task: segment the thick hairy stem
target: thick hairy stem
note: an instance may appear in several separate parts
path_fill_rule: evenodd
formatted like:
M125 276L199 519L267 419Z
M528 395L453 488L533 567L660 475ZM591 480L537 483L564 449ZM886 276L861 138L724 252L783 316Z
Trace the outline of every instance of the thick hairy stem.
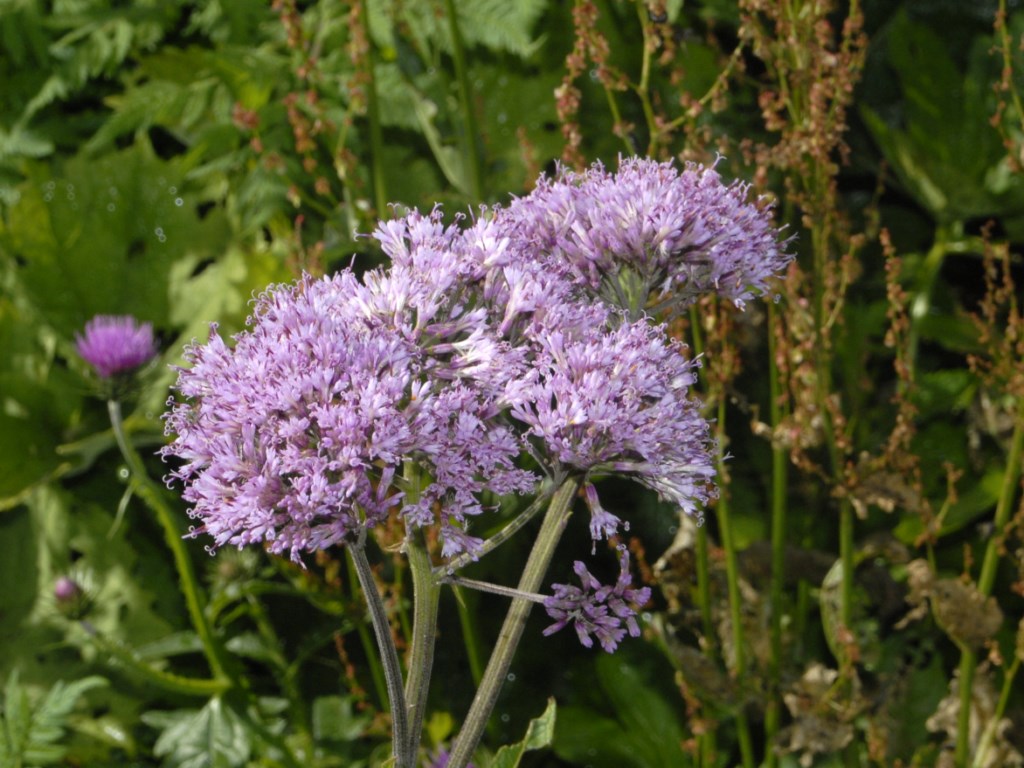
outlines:
M436 638L440 585L433 574L424 536L420 528L407 533L406 550L413 582L414 600L413 632L408 662L408 674L405 686L408 717L408 753L414 756L418 753L430 682Z

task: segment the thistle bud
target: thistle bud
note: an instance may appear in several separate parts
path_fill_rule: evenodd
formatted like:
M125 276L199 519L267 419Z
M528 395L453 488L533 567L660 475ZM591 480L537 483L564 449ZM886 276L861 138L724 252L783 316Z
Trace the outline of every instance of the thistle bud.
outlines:
M53 597L58 611L65 617L71 619L80 619L87 613L91 604L91 599L81 584L70 576L61 576L56 581L53 588Z

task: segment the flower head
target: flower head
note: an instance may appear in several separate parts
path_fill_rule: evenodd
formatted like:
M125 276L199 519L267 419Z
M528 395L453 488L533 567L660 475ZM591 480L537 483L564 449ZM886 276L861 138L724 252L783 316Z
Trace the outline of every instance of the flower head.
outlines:
M512 416L527 426L527 435L534 441L537 451L559 467L587 473L611 472L632 477L690 513L708 497L708 486L713 476L708 425L699 412L699 404L689 397L689 388L695 379L696 362L684 357L682 345L668 339L664 329L641 320L610 327L592 326L575 337L553 332L546 337L527 374L508 388ZM594 520L591 528L595 538L615 533L619 520L601 509L589 484L586 489Z
M644 314L650 295L672 291L684 305L700 292L714 290L738 303L765 290L766 280L786 263L765 209L746 202L747 187L723 184L713 169L631 159L609 174L599 164L579 176L565 170L510 206L445 224L439 208L380 223L373 235L392 263L358 277L352 271L272 288L259 297L247 329L228 342L213 329L209 340L188 349L165 424L171 441L162 454L180 459L170 476L184 484L192 515L217 546L262 543L299 561L303 553L351 540L396 511L412 526L437 528L445 557L475 551L480 543L469 531L471 517L483 512L482 495L531 491L537 478L517 465L525 450L549 473L582 475L594 539L614 536L623 522L602 508L591 481L596 475L629 475L689 512L708 498L714 473L708 426L689 393L698 363ZM594 604L594 626L621 625L614 590ZM406 468L416 468L416 487L403 476Z
M544 602L547 613L556 622L544 630L544 636L550 635L571 624L576 631L581 644L588 648L593 646L592 634L606 652L612 653L627 633L633 637L639 636L640 630L634 606L643 606L650 598L649 587L633 588L629 568L629 554L623 547L620 551L620 574L615 585L602 585L588 570L583 562L577 560L573 568L583 587L563 584L553 584L553 595Z
M59 576L53 586L52 596L57 612L66 618L77 620L86 616L93 606L94 593L89 584L91 580L87 571Z
M430 346L436 335L417 328L423 305L387 273L371 273L362 283L348 271L333 277L274 288L261 295L247 331L237 335L233 349L214 330L208 343L190 347L176 387L184 400L171 403L165 427L174 438L162 453L184 460L170 475L185 484L184 497L217 546L266 542L272 552L288 552L292 558L339 543L382 521L394 507L417 527L438 522L446 554L459 553L476 545L463 531L468 517L482 511L477 495L486 486L504 493L532 488L534 476L513 466L521 447L507 427L494 421L497 410L487 388L441 373L445 357ZM414 499L397 480L406 461L418 462L430 480Z
M133 371L152 359L158 352L154 339L152 324L140 323L132 316L112 316L98 315L87 323L83 335L76 334L76 347L79 354L94 370L101 379L107 379Z
M766 291L766 280L781 271L792 258L781 247L771 223L769 208L747 202L748 186L740 183L724 184L714 169L691 163L680 173L673 164L638 158L621 159L617 173L609 173L599 162L580 175L562 167L554 179L541 178L532 194L515 201L502 215L509 229L541 251L549 254L554 267L567 270L576 282L637 313L646 307L651 294L674 294L674 301L685 307L703 293L714 292L739 304Z

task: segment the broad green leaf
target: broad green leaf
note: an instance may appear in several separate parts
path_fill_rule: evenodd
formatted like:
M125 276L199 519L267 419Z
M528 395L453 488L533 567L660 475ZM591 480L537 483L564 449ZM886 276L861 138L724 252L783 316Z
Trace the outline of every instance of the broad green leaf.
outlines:
M559 757L574 764L590 765L594 768L659 768L656 764L648 761L643 754L636 752L634 742L640 735L630 735L621 724L590 709L567 706L560 708L554 744L554 750Z
M1019 211L1024 203L1024 188L1018 175L1011 174L1000 138L988 121L995 107L990 84L995 76L990 38L978 37L971 48L966 72L959 71L941 37L925 25L913 22L905 10L900 10L878 38L886 43L887 63L897 77L902 99L890 105L861 103L861 115L903 187L941 223Z
M0 646L5 647L5 653L12 653L19 637L24 634L20 624L30 615L36 599L40 574L34 543L35 532L32 517L26 509L21 508L0 516L0 583L5 585L0 602L3 620L0 624ZM12 660L0 663L0 670L4 669Z
M252 751L252 737L242 718L219 697L214 697L200 710L179 710L167 712L150 711L142 716L143 723L162 730L154 747L154 754L163 759L163 765L167 768L234 768L246 764Z
M160 161L145 145L97 159L74 158L58 177L43 166L35 166L22 190L21 200L11 211L8 225L0 231L0 247L23 265L15 274L29 299L47 322L69 338L95 314L129 314L163 327L170 311L167 286L173 263L191 254L216 255L228 234L222 217L214 212L201 219L197 213L198 202L185 188L181 163Z
M553 740L555 730L556 714L556 707L554 698L549 698L545 711L539 717L531 719L523 740L517 744L505 746L500 748L490 764L490 768L517 768L525 752L549 747Z
M993 510L998 499L1002 484L1003 471L996 469L990 469L980 479L958 492L956 502L951 505L942 520L939 536L945 536L961 530ZM903 543L914 544L925 530L923 523L918 516L903 517L893 532Z
M474 2L455 2L451 5L456 9L459 34L466 48L479 45L492 51L510 53L524 59L530 57L538 48L539 40L533 29L547 5L543 0L520 0L514 3L503 0L474 0ZM435 50L452 53L452 37L449 20L445 14L437 12L438 5L427 0L415 0L394 5L386 0L372 0L369 4L369 16L374 37L378 44L386 50L393 50L398 43L396 37L400 34L408 34L420 50Z
M26 500L34 487L69 470L72 462L56 453L57 445L80 407L84 393L81 380L56 363L57 338L53 332L42 326L11 298L0 296L0 347L4 352L0 357L0 486L0 510L8 509Z
M158 639L135 648L136 656L145 661L158 660L189 653L202 653L203 647L198 635L193 631L189 630L172 633Z
M355 715L352 698L332 695L319 697L314 700L312 710L312 725L314 737L319 741L338 741L345 742L357 740L365 733L371 718L366 715Z
M647 678L639 669L617 654L599 656L596 663L600 683L616 713L618 719L630 733L644 734L645 742L643 751L650 754L660 766L678 765L682 757L679 746L684 737L680 722L680 714L647 682Z
M616 766L642 768L674 768L685 763L685 757L680 747L684 737L679 714L647 681L647 677L619 654L599 656L595 666L600 687L615 715L614 720L593 711L577 707L565 707L559 710L559 722L555 738L555 751L561 758L601 768Z

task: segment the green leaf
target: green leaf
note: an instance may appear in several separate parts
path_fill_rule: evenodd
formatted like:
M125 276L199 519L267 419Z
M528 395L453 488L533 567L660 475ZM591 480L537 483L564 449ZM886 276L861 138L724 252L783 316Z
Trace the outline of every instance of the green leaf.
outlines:
M633 741L637 738L627 733L621 724L590 709L578 707L562 707L559 712L559 721L554 746L556 754L565 761L581 765L590 765L594 768L654 768L653 764L648 762L634 750Z
M552 743L555 729L556 713L556 706L554 698L549 698L545 711L538 717L531 720L523 740L517 744L505 746L500 749L490 763L490 768L517 768L523 755L528 751L548 748Z
M95 314L129 314L164 327L170 310L167 286L173 264L186 256L213 255L221 251L228 232L222 216L215 211L200 219L197 199L185 188L183 163L161 161L145 144L98 159L74 158L58 178L45 166L34 166L5 227L0 227L0 248L21 264L14 273L27 298L50 325L70 339Z
M942 38L924 24L912 21L905 10L899 11L878 38L886 43L886 79L895 74L903 98L889 103L871 99L871 75L867 76L868 97L861 107L862 118L903 187L941 223L1019 211L1024 201L1024 190L1019 177L1010 173L1001 139L988 121L995 108L990 84L995 79L994 58L989 54L991 38L977 36L969 53L966 73L959 70Z
M137 647L134 652L138 658L145 661L153 661L190 653L200 653L204 650L198 636L194 631L188 630L169 634L152 642Z
M352 697L332 696L320 696L314 700L312 710L312 725L314 738L320 741L353 741L361 737L366 731L371 719L368 715L355 715Z
M17 673L12 673L8 678L4 693L2 712L0 716L0 766L44 765L60 761L66 749L59 743L67 726L68 718L77 701L86 691L107 684L106 679L96 676L91 676L69 683L57 682L40 702L34 706L30 702L28 692L19 684Z
M942 521L939 536L943 537L961 530L992 510L997 502L1001 490L1004 474L1002 469L990 469L979 480L965 490L959 492L955 503L950 506ZM919 517L904 517L893 532L901 542L913 545L924 531L924 525Z
M601 656L594 662L601 690L615 714L615 720L588 709L567 706L560 711L554 751L561 757L570 761L592 765L596 768L630 767L643 768L674 768L686 762L680 746L684 738L679 715L660 693L646 682L649 678L619 654Z
M154 754L163 759L165 768L234 768L246 764L252 752L252 738L242 718L219 698L215 696L200 710L180 710L169 712L152 711L144 714L141 719L148 725L162 730L154 746Z
M510 53L525 59L537 51L541 41L532 31L547 5L545 0L476 0L455 3L460 35L467 47L478 45L496 53ZM425 51L433 49L449 54L453 51L448 19L436 10L437 6L429 2L410 2L395 6L382 0L372 0L369 4L369 18L376 41L387 51L393 51L397 46L398 28L411 37L417 48ZM393 7L400 7L400 18L395 17Z
M9 509L25 501L36 486L69 470L71 463L56 453L57 443L82 404L82 381L56 363L57 338L54 333L25 312L12 297L0 297L0 348L5 351L0 357L0 390L3 394L3 408L0 414L0 510Z

